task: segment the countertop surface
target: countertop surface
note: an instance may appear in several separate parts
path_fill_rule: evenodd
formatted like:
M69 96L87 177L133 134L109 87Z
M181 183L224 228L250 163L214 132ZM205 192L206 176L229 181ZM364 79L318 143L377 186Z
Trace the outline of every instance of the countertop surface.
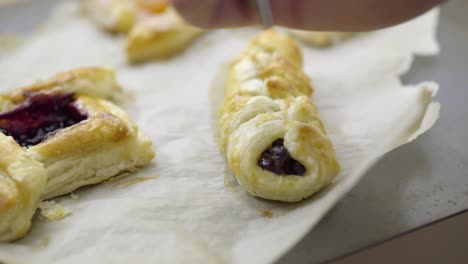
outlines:
M397 235L420 226L468 208L468 106L468 39L468 2L461 0L451 0L442 7L438 35L441 46L441 54L436 57L417 57L411 70L402 80L406 83L416 83L427 80L434 80L441 85L435 100L441 102L441 117L433 128L413 142L389 153L369 171L362 181L295 247L277 262L281 263L314 263L327 261ZM55 1L47 1L34 9L35 17L20 17L10 10L32 8L26 4L21 4L5 9L0 9L0 31L27 32L44 18Z

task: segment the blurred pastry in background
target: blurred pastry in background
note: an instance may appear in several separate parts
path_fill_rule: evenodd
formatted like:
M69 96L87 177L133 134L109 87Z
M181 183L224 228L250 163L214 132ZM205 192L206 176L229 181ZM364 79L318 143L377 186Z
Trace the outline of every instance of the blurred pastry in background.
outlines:
M82 6L83 10L92 20L97 25L108 32L115 33L128 33L134 25L137 18L137 11L135 3L130 0L82 0Z
M201 29L191 26L182 19L172 7L168 7L164 12L157 15L150 16L136 24L129 33L125 45L127 58L130 63L138 63L153 59L166 59L178 54L190 45L190 43L204 31Z
M84 11L92 20L98 26L108 32L115 33L127 34L127 38L125 42L125 49L128 61L131 63L137 63L155 59L166 59L176 55L183 51L198 36L204 31L190 25L175 11L167 0L82 0L82 7Z

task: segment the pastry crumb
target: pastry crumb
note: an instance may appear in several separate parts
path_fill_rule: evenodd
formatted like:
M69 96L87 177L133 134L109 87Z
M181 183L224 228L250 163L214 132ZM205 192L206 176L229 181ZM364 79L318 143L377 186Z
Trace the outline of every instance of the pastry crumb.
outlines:
M257 210L260 215L261 216L267 218L272 218L274 217L274 213L271 210L267 209L259 209Z
M3 48L9 50L16 48L21 45L24 41L23 37L20 36L15 34L7 33L4 33L0 34L0 48Z
M238 185L237 181L235 177L229 170L225 168L224 173L224 185L227 190L233 192L237 192L238 190Z
M79 199L79 195L78 195L74 193L70 193L70 198L73 200L78 200Z
M38 250L42 250L46 249L50 242L51 238L47 236L43 239L38 240L37 243L35 243L32 245L33 249Z
M42 202L39 204L40 214L40 218L47 221L58 221L70 215L71 214L71 210L59 204L58 204L54 201L44 201L46 202Z

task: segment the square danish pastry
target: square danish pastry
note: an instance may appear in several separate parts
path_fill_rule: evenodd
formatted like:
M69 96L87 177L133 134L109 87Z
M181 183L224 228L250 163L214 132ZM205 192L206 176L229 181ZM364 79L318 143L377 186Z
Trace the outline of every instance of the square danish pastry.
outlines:
M124 111L106 99L119 92L120 88L111 69L103 68L81 68L57 75L44 82L39 82L31 86L20 88L0 97L0 153L6 152L0 159L0 240L10 240L22 235L27 228L25 224L21 224L23 229L19 228L20 222L29 222L39 200L51 198L68 193L82 186L101 182L122 172L145 165L155 157L150 139L139 130L137 126ZM7 215L17 213L13 224ZM8 208L17 208L13 211L9 213ZM10 235L1 236L5 232L10 232Z

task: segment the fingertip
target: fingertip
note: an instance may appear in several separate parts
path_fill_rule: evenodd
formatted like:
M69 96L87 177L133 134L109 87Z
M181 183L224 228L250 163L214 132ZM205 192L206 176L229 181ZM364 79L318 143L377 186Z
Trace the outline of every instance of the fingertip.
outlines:
M171 3L180 15L189 23L195 26L202 28L206 28L209 23L206 13L210 13L209 9L210 7L208 1L202 0L195 1L185 0L171 0Z

